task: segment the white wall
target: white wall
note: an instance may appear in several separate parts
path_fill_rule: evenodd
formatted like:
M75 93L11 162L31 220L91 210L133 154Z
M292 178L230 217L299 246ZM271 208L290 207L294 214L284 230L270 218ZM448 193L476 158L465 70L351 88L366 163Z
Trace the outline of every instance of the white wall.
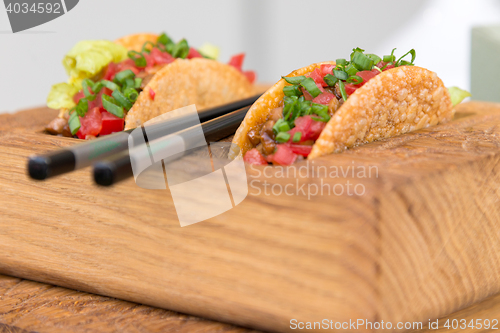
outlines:
M414 47L417 51L417 64L436 71L446 84L469 88L470 27L479 24L500 23L500 0L350 0L170 0L82 0L72 11L55 20L21 33L11 34L6 11L0 8L0 112L7 112L44 104L46 96L52 84L67 80L61 61L62 57L77 41L85 39L113 39L135 32L166 32L176 40L185 37L194 47L208 41L221 47L221 61L227 61L231 55L243 51L247 53L246 68L257 69L260 82L274 82L282 75L313 62L347 57L353 47L359 46L379 55L387 54L395 46L399 55Z

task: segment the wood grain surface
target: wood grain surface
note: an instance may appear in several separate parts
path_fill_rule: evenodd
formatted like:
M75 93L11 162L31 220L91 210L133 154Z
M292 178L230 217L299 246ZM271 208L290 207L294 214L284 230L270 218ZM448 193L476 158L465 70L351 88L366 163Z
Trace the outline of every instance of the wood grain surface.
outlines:
M116 332L206 332L243 333L258 332L246 329L180 314L174 312L119 300L80 292L36 282L5 276L0 276L0 333L54 332L97 332L101 333Z
M26 156L74 144L76 140L46 136L41 131L42 125L55 114L42 108L0 118L0 230L0 271L7 274L164 308L249 327L275 331L287 331L292 317L302 321L319 321L326 318L336 321L363 318L373 321L423 321L442 317L500 292L499 192L500 178L500 105L484 103L466 103L460 107L455 122L359 147L342 154L323 157L303 168L310 171L319 165L328 168L377 167L377 177L365 178L349 174L339 177L280 177L280 168L248 170L248 177L256 183L262 194L252 193L237 207L212 219L180 229L169 191L150 191L137 188L132 179L107 190L92 185L88 170L82 170L44 182L33 182L26 177ZM363 185L364 195L264 195L264 181L281 186L347 186L349 182Z
M6 276L0 276L0 333L16 333L91 332L100 333L123 332L165 332L188 333L192 332L231 333L259 333L256 331L232 326L178 313L101 296L93 295L68 289ZM408 330L415 333L439 332L491 332L491 329L484 327L478 328L450 329L443 326L457 319L457 323L489 319L500 319L500 295L496 295L465 309L438 320L439 329L426 327L418 330Z

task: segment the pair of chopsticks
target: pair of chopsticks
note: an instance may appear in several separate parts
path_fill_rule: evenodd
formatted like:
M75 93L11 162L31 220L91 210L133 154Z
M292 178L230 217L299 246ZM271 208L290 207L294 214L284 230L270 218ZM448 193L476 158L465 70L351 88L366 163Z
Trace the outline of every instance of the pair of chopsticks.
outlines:
M81 143L74 146L58 150L42 155L31 156L28 161L28 172L31 178L38 180L43 180L83 168L94 164L93 171L94 181L98 184L104 186L112 185L133 175L129 153L128 138L132 130L127 130ZM260 94L248 98L205 110L198 111L201 125L206 141L217 141L234 133L244 118L249 108L260 96ZM196 129L187 125L190 121L189 117L180 117L176 119L169 119L148 126L148 133L154 133L155 137L167 136L173 134L188 134ZM98 154L88 153L97 146L104 147ZM79 158L82 154L86 158Z

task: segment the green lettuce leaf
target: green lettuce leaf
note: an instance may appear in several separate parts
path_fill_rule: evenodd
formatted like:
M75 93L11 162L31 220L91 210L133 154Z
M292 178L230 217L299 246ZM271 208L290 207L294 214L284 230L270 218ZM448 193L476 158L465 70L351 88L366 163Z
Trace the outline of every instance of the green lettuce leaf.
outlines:
M51 90L47 98L47 107L54 109L70 109L76 105L73 100L73 96L78 92L77 88L67 83L60 83L52 86Z
M220 51L218 47L208 43L204 43L199 49L198 47L198 52L204 56L205 57L210 59L217 60L219 56L219 53Z
M460 103L466 98L471 96L471 93L465 90L463 90L457 87L449 87L448 90L450 94L451 99L453 106L455 106Z
M91 40L87 41L80 41L67 53L63 60L63 64L69 76L68 82L81 90L81 83L84 78L92 78L105 68L110 62L119 62L125 60L127 57L127 49L122 46L106 40Z

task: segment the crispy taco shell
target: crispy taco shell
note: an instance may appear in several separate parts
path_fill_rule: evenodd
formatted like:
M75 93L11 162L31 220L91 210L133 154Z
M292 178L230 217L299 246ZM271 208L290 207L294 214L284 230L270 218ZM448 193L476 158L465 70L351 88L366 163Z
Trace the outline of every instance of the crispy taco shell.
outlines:
M192 104L196 104L198 110L223 104L251 96L254 92L254 88L245 76L233 67L213 60L201 58L196 58L188 60L179 59L159 70L143 90L134 104L127 114L125 120L125 130L142 125L145 122L164 113ZM154 100L151 96L150 90L154 91Z
M337 111L329 121L314 145L308 159L332 153L337 153L356 145L394 136L451 120L454 112L449 94L443 83L434 72L415 66L402 66L382 72L355 91ZM240 147L242 155L253 147L248 138L247 133L252 129L263 124L266 120L271 110L279 106L284 96L282 89L287 84L282 78L258 100L251 108L235 135L233 142ZM306 74L319 67L323 63L317 63L293 72L287 76L297 76ZM236 157L237 151L232 151L232 157Z
M144 43L150 41L148 42L156 43L158 36L157 34L147 33L140 33L136 34L128 35L115 40L114 42L125 47L128 50L141 51Z

